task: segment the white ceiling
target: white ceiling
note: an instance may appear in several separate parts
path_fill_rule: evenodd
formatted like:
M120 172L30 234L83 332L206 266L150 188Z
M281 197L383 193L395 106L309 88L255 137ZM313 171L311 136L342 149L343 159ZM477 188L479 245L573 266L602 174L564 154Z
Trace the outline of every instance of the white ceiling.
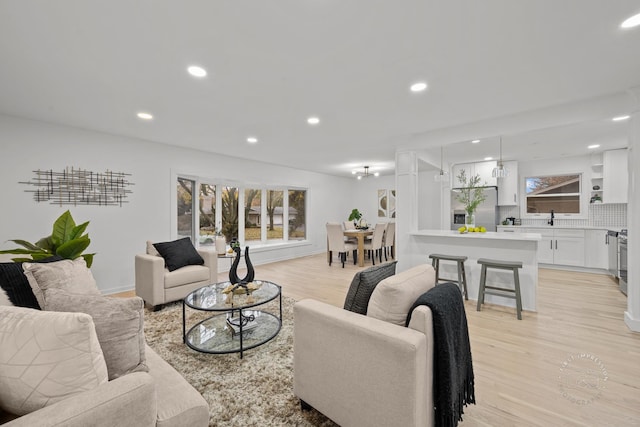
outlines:
M0 113L69 125L338 175L366 165L389 174L393 169L396 146L416 135L617 93L640 85L640 28L620 30L619 23L640 11L638 0L353 0L210 1L133 0L1 0L0 5ZM515 142L516 135L504 135L504 158L584 154L588 137L598 137L608 147L625 146L624 132L603 119L561 128L560 133L528 132L520 144ZM481 160L481 148L461 144L446 147L450 162ZM192 63L205 67L210 74L204 79L194 79L185 72ZM430 87L422 94L409 93L409 84L425 79ZM144 122L135 116L142 109L155 115L154 121ZM305 121L310 114L320 116L321 124L311 127ZM245 141L248 136L256 136L260 142L252 146ZM485 137L504 133L498 128ZM494 140L493 153L499 152Z

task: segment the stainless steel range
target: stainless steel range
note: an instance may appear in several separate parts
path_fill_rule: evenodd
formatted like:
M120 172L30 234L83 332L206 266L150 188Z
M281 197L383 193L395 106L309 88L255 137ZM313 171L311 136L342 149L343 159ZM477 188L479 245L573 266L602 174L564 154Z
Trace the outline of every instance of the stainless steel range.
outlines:
M624 229L619 232L618 236L619 258L619 284L620 290L623 294L627 295L627 229Z

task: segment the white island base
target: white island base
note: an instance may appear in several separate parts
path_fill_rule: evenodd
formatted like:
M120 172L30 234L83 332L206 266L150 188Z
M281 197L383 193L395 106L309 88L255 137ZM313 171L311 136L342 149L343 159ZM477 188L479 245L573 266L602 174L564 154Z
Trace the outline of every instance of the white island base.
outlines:
M538 233L500 233L494 232L461 234L457 231L441 230L420 230L409 234L408 245L399 263L402 270L430 261L429 254L444 254L468 257L465 266L467 280L468 296L470 300L477 300L478 296L481 267L476 261L481 258L522 262L523 266L519 271L522 304L523 310L536 311L538 275L537 246L542 237ZM488 268L486 284L514 289L513 271ZM440 276L457 282L456 262L440 261ZM515 308L515 299L485 294L485 303L501 305Z

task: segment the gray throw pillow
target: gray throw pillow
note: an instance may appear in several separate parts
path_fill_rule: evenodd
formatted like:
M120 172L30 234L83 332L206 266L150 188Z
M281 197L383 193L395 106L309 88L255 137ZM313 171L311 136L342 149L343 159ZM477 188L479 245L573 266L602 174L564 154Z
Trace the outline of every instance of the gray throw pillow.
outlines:
M392 262L370 267L357 273L354 277L352 281L345 300L344 309L354 312L366 315L370 298L373 291L380 281L395 274L397 261Z
M80 312L88 314L93 318L98 339L101 348L106 362L109 381L129 373L141 371L148 372L145 354L145 343L143 326L144 316L143 301L140 297L120 298L90 295L73 294L57 289L44 290L45 300L44 310L63 312Z

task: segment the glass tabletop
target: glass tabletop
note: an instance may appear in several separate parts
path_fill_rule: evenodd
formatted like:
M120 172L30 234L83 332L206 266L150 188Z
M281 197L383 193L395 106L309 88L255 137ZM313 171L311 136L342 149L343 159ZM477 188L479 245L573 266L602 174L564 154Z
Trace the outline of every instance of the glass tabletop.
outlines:
M228 311L232 309L242 309L252 307L266 303L276 298L281 293L281 287L274 283L262 280L254 280L252 283L260 287L247 296L246 293L233 295L232 303L230 300L231 294L221 292L231 284L229 281L222 282L210 285L197 289L185 297L184 301L186 305L197 310L212 311Z

